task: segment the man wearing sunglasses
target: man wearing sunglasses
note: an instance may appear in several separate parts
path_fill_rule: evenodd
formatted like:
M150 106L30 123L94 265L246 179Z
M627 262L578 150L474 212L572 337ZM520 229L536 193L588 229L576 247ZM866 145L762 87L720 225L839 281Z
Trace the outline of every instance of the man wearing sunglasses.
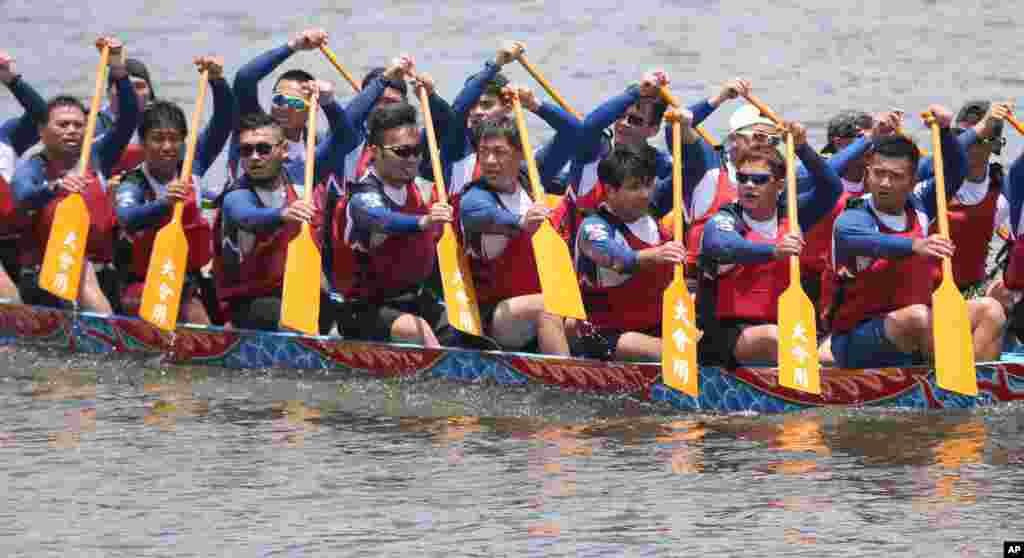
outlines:
M242 117L238 133L242 175L219 197L221 208L214 225L214 274L217 284L217 293L222 306L226 307L230 322L236 327L276 331L278 325L288 242L298 233L302 222L312 224L314 239L320 239L321 209L316 204L303 201L304 165L287 160L287 142L281 123L265 113L251 113ZM327 143L317 149L334 147Z
M991 156L1001 154L1005 141L1003 136L1004 118L1012 108L1007 103L994 103L984 100L972 100L965 104L957 114L953 131L957 135L958 143L967 151L967 174L963 185L951 199L948 209L950 238L958 248L952 260L954 279L961 291L966 291L981 284L985 280L989 249L995 230L1008 223L1009 205L1004 193L1005 171L1000 163L990 162ZM918 174L929 178L934 173L932 158L927 156L919 165ZM966 130L975 130L975 134L965 134ZM938 224L933 224L931 230L936 232Z
M824 291L825 319L832 325L831 351L838 366L848 368L909 365L929 357L934 353L930 303L937 276L935 271L943 257L953 257L956 248L954 242L928 231L928 224L936 217L935 178L918 184L917 171L920 157L918 147L906 136L895 134L880 139L872 145L866 169L865 186L870 195L850 201L835 224L833 261L828 271ZM980 361L994 360L1001 353L1003 325L1006 319L1001 305L991 298L986 297L967 301L976 357ZM933 105L928 108L939 124L948 197L954 196L964 182L967 159L963 144L950 132L952 113L943 106ZM973 137L977 132L972 129L963 133Z
M19 258L19 245L22 235L31 224L31 218L24 212L16 209L10 185L19 156L39 141L39 130L35 122L45 119L47 108L46 101L16 71L15 59L6 52L0 52L0 80L10 91L26 111L21 117L8 119L0 123L0 298L15 302L21 302L15 282L20 271Z
M699 327L705 331L699 345L699 357L704 364L717 363L732 367L742 364L762 364L776 361L778 344L777 301L789 283L789 256L799 256L804 246L802 234L789 233L783 192L785 188L786 162L777 149L743 149L735 160L738 200L726 205L713 216L704 229L700 262L701 276L697 298ZM842 193L842 185L838 175L806 141L806 130L798 123L788 123L786 129L793 134L797 155L803 163L812 182L809 190L798 194L798 218L801 231L806 232L831 209Z
M413 343L429 347L439 347L438 335L445 326L445 310L425 285L435 267L437 242L442 224L453 222L452 207L434 201L433 185L416 178L421 152L421 133L415 107L400 101L379 106L370 116L368 146L373 160L361 181L350 186L350 198L335 209L332 232L334 255L333 281L345 297L345 302L339 307L338 322L343 336L376 341L395 341Z

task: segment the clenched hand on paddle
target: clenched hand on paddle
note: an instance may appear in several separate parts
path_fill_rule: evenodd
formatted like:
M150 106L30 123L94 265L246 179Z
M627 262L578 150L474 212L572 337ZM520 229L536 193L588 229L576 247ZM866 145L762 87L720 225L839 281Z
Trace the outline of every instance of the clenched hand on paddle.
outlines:
M951 257L942 257L942 281L932 295L932 326L937 383L941 388L967 395L977 395L978 391L976 375L973 337L968 305L954 282ZM930 111L920 115L930 128L934 155L933 161L939 235L946 240L950 240L943 158L939 123L935 114Z
M567 245L548 220L544 219L531 237L543 295L545 311L551 314L585 320L586 316L582 296L570 253ZM517 125L522 142L522 149L535 201L544 200L545 196L530 143L522 105L517 91L509 88Z
M437 245L438 261L442 282L448 320L451 325L464 332L473 335L482 336L482 329L475 287L466 252L460 248L450 217L443 225L443 233ZM438 204L450 212L437 141L433 124L429 101L429 95L432 89L432 81L428 78L417 76L415 85L423 111L428 143L438 199Z
M115 39L103 37L95 42L101 53L96 72L94 90L83 138L76 177L64 181L63 188L72 192L57 205L40 272L38 283L41 288L65 300L77 302L82 276L85 270L85 254L90 225L90 214L81 193L81 186L89 171L98 112L103 90L105 68L112 58L119 67L124 67L125 53L121 43Z
M286 218L300 221L300 232L289 242L282 295L280 327L316 336L319 332L321 269L321 255L312 235L310 222L312 217L310 209L315 175L315 151L317 116L320 91L317 82L311 82L307 128L307 138L303 194L301 211L286 212Z
M687 288L684 270L684 262L674 265L674 279L663 294L662 323L662 382L695 398L699 396L699 370L697 362L697 347L698 335L694 302ZM665 114L665 119L672 124L673 144L673 208L674 242L683 243L682 223L683 189L682 138L683 116L674 109Z
M201 58L194 61L201 73L188 135L185 156L178 183L168 188L168 197L174 199L172 218L156 235L146 275L139 313L144 320L166 331L173 331L177 322L188 259L188 243L182 220L184 200L192 181L192 170L198 136L199 122L202 113L211 71L209 59ZM183 186L183 193L176 187Z

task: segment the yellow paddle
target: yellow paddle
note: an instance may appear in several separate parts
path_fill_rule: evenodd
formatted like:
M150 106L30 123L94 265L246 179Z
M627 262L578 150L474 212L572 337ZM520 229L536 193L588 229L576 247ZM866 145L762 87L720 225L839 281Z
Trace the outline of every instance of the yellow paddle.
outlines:
M173 331L177 322L187 263L188 251L188 243L182 224L183 202L175 201L173 208L172 219L156 235L146 275L139 313L144 320L166 331ZM209 74L208 70L203 70L200 77L196 99L187 141L185 157L179 179L184 183L191 183L194 158L198 135L199 121L203 108L208 82Z
M782 386L814 394L820 394L820 365L818 355L816 316L814 306L802 288L799 256L789 256L790 283L778 301L778 342L779 382ZM788 233L799 234L794 135L786 132L786 182Z
M321 51L329 61L337 70L350 84L356 92L361 91L361 88L350 73L339 63L336 56L330 48L325 44L320 46Z
M451 223L444 223L442 236L437 245L438 258L448 319L452 326L466 333L478 336L482 335L478 302L466 252L460 247ZM436 137L426 87L418 86L418 93L424 115L424 120L434 176L440 203L447 203L447 196Z
M568 246L555 230L549 221L545 220L531 238L542 289L545 309L548 313L585 320L586 316L579 285ZM539 203L545 199L532 149L530 144L522 106L517 93L513 92L512 101L516 117L516 122L521 137L523 154L528 166L528 172L535 199Z
M1012 114L1008 114L1005 119L1008 122L1021 134L1024 135L1024 127Z
M572 114L582 121L584 116L571 107L570 107L566 100L562 97L536 68L526 59L525 54L520 54L518 59L521 64L527 71L541 86L563 109Z
M744 96L748 102L760 111L762 115L771 120L777 125L781 126L783 122L781 118L771 109L753 94L746 94Z
M966 302L953 280L951 258L942 258L942 281L932 296L932 318L936 374L938 387L967 395L977 395L978 391L971 326ZM921 116L930 127L932 139L939 234L946 239L950 239L944 174L939 125L931 112L924 112Z
M674 265L674 279L663 294L662 325L662 383L694 397L699 396L699 369L697 363L697 330L695 322L695 306L686 284L684 270L684 263ZM677 113L672 112L667 116L672 125L673 143L673 209L674 241L683 243L682 220L683 191L682 166L682 126Z
M65 300L72 301L77 300L91 221L88 209L81 194L73 192L57 204L38 281L41 288ZM102 47L100 59L97 67L94 91L81 148L78 171L81 176L87 176L104 78L104 70L109 60L110 48L108 43Z
M288 247L282 297L280 324L282 328L287 328L310 335L317 335L319 331L321 269L321 256L312 235L310 224L303 222L300 231L289 243ZM315 89L309 102L309 109L303 199L306 203L311 203L314 180L315 148L319 91Z
M664 101L674 108L680 108L680 104L677 98L672 95L667 86L664 85L659 87L659 92ZM713 147L718 147L719 143L708 133L700 125L694 129L701 137L706 142Z

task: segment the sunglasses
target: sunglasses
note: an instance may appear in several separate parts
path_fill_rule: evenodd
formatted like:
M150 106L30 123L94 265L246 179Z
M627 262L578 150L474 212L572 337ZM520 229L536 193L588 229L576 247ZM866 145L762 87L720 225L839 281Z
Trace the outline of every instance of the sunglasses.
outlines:
M396 145L388 146L384 145L378 146L381 148L389 151L399 158L408 159L419 155L420 151L420 146L418 145Z
M736 172L737 183L742 184L752 183L756 185L763 185L772 180L774 176L770 174Z
M306 108L307 103L304 99L297 97L281 94L275 94L272 99L272 103L276 106L290 108L296 110L302 110Z
M737 135L741 135L757 143L765 143L772 146L777 146L782 142L782 138L780 136L751 131L747 130L748 131L742 131L736 132Z
M240 144L239 149L240 156L246 158L250 157L255 153L264 156L269 155L277 145L264 142L259 143Z
M642 127L647 126L645 119L635 115L626 115L622 118L631 126L636 127Z

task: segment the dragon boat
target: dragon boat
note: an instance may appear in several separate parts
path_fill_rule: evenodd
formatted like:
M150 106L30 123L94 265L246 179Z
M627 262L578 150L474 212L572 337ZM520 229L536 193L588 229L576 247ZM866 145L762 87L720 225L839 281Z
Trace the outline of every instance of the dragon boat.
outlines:
M830 368L822 369L822 394L813 395L780 387L776 368L747 367L734 369L701 367L699 397L691 397L662 384L659 363L623 363L509 352L456 349L430 349L413 345L364 342L332 336L306 336L292 333L252 331L183 324L173 332L163 331L139 319L0 302L0 345L37 346L90 354L130 354L162 356L168 363L224 367L231 369L287 369L329 371L343 376L404 377L426 376L464 382L491 382L501 385L539 385L594 394L617 394L665 404L678 411L781 413L820 407L855 407L878 406L927 409L968 408L1024 399L1024 353L1005 353L999 361L977 365L979 396L963 396L937 387L934 371L927 366L853 370Z

